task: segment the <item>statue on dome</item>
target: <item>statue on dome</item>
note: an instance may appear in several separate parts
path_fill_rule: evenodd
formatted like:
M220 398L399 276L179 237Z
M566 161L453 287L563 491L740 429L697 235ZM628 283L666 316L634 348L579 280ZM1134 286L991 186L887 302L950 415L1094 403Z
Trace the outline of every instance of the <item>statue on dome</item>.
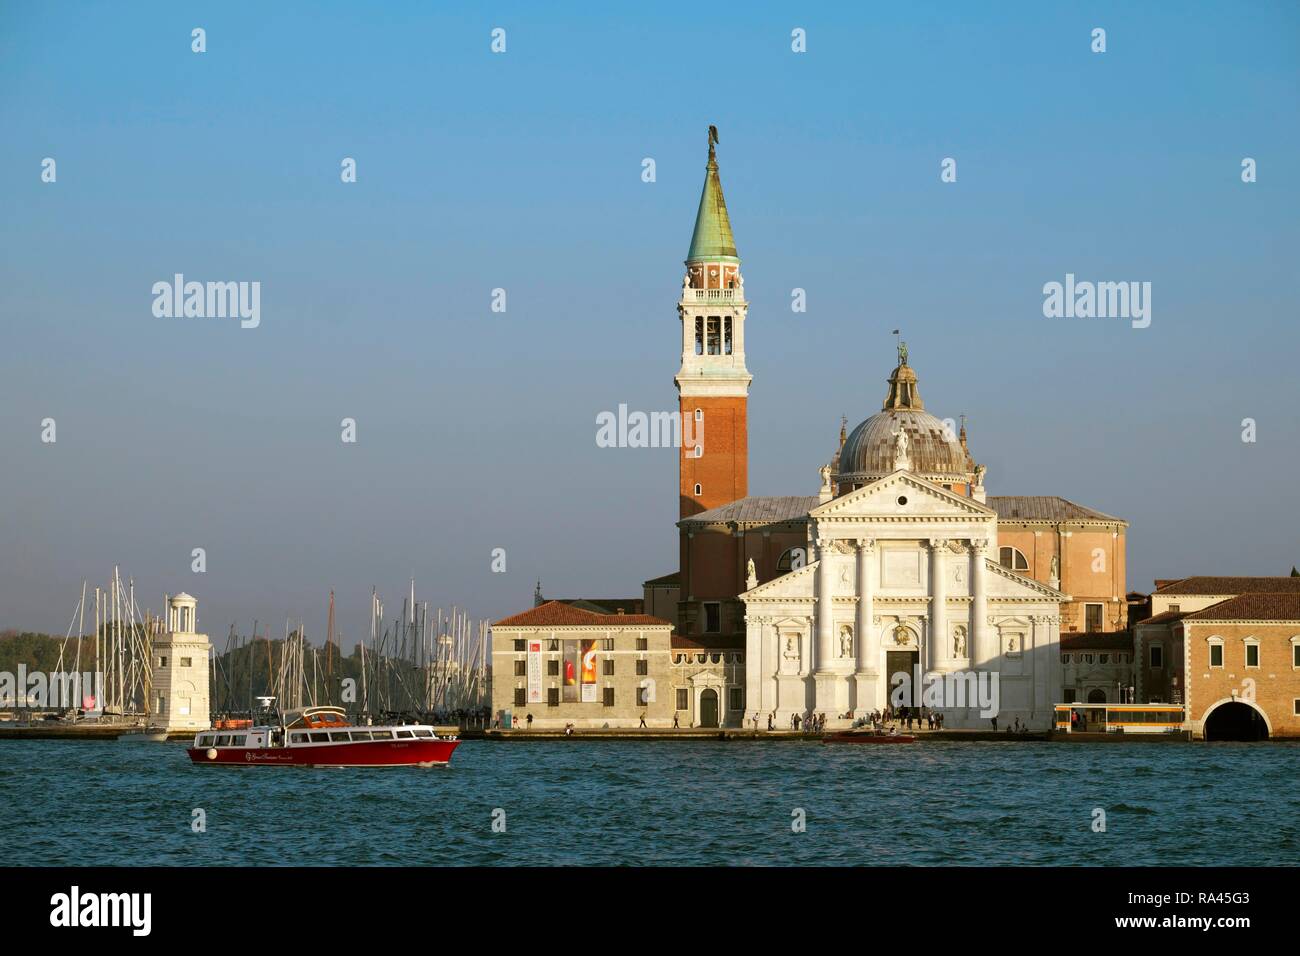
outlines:
M908 454L909 440L906 432L900 424L894 432L894 470L910 470L910 459Z
M983 487L985 483L985 477L987 470L986 466L980 464L975 466L975 479L974 483L976 487Z
M898 362L900 367L907 365L908 353L908 349L905 341L900 341L898 347Z

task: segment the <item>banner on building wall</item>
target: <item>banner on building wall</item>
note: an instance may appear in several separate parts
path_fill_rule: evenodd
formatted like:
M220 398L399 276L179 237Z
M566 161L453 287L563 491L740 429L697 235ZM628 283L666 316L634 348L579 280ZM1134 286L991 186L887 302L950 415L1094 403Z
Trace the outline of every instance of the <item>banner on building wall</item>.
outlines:
M579 642L575 640L564 640L563 645L563 653L561 666L562 674L562 702L579 702L578 670L580 665L579 654Z
M581 699L583 703L594 703L597 699L597 641L593 639L584 639L581 643Z
M542 664L542 644L540 640L529 640L527 647L527 702L531 704L543 702Z

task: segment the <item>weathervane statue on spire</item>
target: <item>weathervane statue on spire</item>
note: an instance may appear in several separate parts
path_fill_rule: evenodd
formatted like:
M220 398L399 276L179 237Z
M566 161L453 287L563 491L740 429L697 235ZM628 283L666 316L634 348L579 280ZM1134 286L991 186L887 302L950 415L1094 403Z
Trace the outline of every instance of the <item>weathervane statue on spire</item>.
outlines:
M908 349L905 341L900 341L898 347L898 359L900 367L907 365L908 353Z

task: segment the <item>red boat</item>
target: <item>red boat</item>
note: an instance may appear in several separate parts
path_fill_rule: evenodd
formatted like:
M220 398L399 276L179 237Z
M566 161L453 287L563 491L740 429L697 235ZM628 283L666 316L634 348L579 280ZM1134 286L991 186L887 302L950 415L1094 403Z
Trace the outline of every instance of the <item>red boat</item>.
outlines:
M900 734L880 734L873 732L864 732L847 731L821 738L823 743L883 744L894 744L913 743L916 739L914 735Z
M433 766L448 763L460 741L454 737L438 737L433 727L426 725L354 726L348 721L343 708L322 706L286 712L280 720L230 731L226 728L205 731L197 735L188 752L193 764L232 765L267 765L325 767Z

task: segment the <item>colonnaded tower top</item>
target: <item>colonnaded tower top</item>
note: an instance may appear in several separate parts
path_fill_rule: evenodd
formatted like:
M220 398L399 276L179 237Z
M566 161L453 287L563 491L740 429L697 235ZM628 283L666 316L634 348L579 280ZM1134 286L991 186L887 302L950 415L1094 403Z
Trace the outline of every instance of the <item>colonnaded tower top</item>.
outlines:
M747 496L747 393L752 378L745 365L744 328L748 305L744 293L744 283L719 174L715 150L719 141L716 126L708 127L708 156L705 179L682 281L678 310L681 323L682 362L676 377L683 434L679 473L680 517L686 517Z

